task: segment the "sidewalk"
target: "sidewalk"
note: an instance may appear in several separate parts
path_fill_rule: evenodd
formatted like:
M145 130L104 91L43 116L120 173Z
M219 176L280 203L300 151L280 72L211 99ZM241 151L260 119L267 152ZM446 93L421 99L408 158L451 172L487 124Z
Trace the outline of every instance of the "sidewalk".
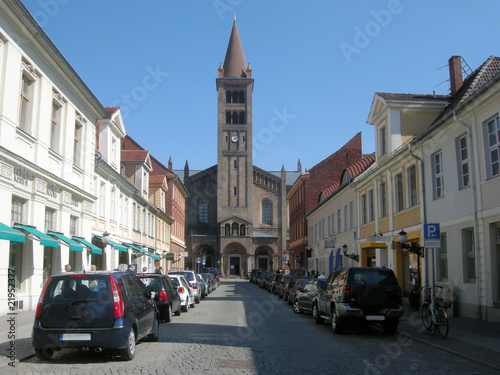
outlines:
M438 334L434 334L423 329L419 312L413 311L408 306L398 328L398 333L410 337L414 340L483 364L500 371L500 323L483 322L468 318L450 318L449 336L443 340ZM20 311L13 315L0 316L0 368L8 366L11 347L14 348L16 360L22 360L34 355L34 351L31 342L31 332L35 311ZM10 345L9 332L15 333L15 345ZM11 326L8 320L15 317L15 324ZM221 281L239 281L244 282L244 280L226 280Z
M408 306L407 301L405 301L405 313L399 324L398 333L410 337L414 340L457 355L486 365L500 371L500 323L485 322L469 318L455 317L449 317L449 334L446 339L442 339L438 333L434 334L425 330L422 323L419 311L415 311Z

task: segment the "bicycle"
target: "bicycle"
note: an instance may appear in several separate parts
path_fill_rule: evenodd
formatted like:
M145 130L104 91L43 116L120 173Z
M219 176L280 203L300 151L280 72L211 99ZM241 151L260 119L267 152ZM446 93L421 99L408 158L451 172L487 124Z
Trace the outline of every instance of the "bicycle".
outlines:
M420 289L428 289L428 292L422 305L421 310L421 319L426 330L436 332L444 339L448 336L449 330L449 320L446 312L447 308L451 306L451 303L440 297L435 297L433 301L431 297L432 287L423 287ZM434 287L442 289L444 286L437 285Z

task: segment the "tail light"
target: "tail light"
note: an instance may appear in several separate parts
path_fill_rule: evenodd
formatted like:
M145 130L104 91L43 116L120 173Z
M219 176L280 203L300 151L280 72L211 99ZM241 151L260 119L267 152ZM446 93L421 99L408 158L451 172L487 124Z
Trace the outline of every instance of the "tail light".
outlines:
M118 318L122 316L124 312L124 308L123 299L119 288L115 278L113 277L115 276L110 275L110 280L113 299L115 318Z
M162 301L168 301L168 296L166 292L164 291L160 291L159 294L159 300Z
M178 290L178 292L182 294L186 292L185 291L184 287L180 287Z
M194 289L196 290L198 288L198 284L196 283L194 283L193 288Z
M344 302L348 302L351 298L351 296L354 292L354 285L352 284L345 284L343 288Z
M51 275L45 284L43 289L40 295L38 303L37 302L36 315L35 313L36 318L40 318L41 313L41 309L44 296L49 283L51 280L52 276Z
M402 296L402 292L400 286L395 286L394 289L394 291L397 297L401 297Z

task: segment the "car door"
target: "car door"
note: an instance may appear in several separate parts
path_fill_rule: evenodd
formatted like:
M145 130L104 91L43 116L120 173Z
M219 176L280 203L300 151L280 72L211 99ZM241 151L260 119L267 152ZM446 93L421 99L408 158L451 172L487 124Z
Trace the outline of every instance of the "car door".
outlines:
M146 290L146 288L142 282L133 275L123 275L123 282L125 287L129 305L128 310L131 316L130 317L131 320L137 322L138 330L137 340L148 334L152 326L152 320L153 318L151 308L151 304L152 300L145 297L150 297L150 295Z
M321 313L329 313L330 308L329 308L332 297L334 280L340 272L340 268L331 273L327 279L321 291L318 295L318 303L319 309Z

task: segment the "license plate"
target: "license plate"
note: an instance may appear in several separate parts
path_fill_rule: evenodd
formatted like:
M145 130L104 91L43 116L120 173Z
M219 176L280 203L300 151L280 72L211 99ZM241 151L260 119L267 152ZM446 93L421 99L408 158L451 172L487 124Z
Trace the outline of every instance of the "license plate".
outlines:
M65 333L59 335L59 341L91 341L91 334L89 333Z
M366 320L371 321L384 321L385 319L385 317L383 316L379 316L367 315L365 318Z

